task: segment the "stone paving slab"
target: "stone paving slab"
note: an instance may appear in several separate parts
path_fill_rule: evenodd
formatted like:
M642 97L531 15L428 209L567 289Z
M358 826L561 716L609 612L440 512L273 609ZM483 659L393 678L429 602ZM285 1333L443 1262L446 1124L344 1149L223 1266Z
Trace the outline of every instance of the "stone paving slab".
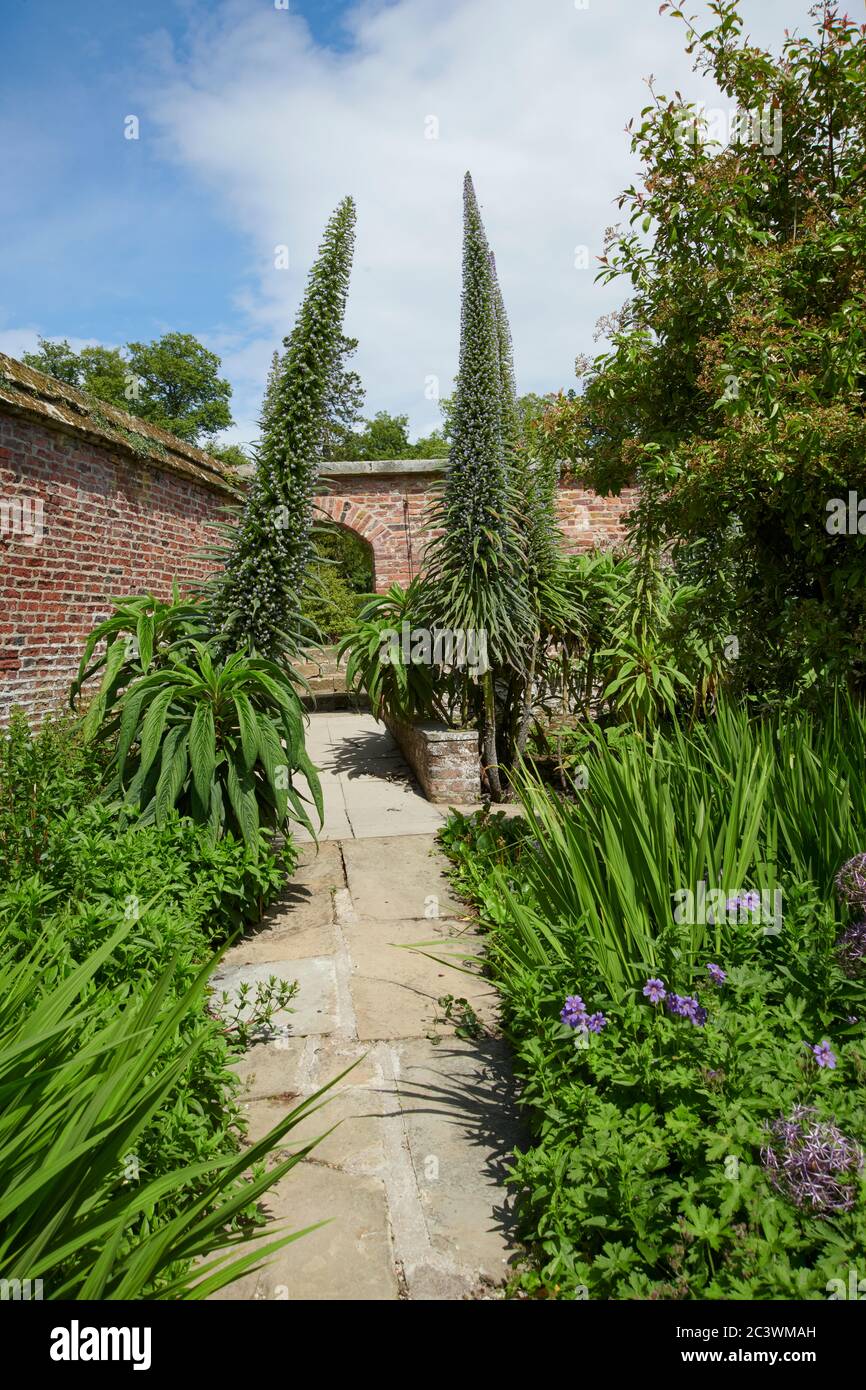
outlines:
M448 809L429 804L407 768L391 735L368 713L312 714L308 725L307 749L320 774L325 810L325 823L316 836L321 841L338 841L399 835L420 835L434 833L444 821ZM310 843L313 837L300 826L294 836L300 844Z
M508 1276L508 1254L501 1231L512 1223L503 1187L507 1159L519 1136L508 1050L501 1041L472 1042L448 1038L432 1050L425 1038L398 1043L399 1073L396 1084L425 1220L433 1248L476 1270L485 1279L497 1283Z
M445 923L376 921L361 919L345 928L354 969L351 982L359 1038L363 1039L416 1037L431 1031L441 1011L437 1001L448 994L466 998L480 1016L495 1014L497 998L488 981L452 967L465 965L464 955L478 953L478 941L447 931Z
M498 1000L488 981L453 969L445 959L450 951L474 955L482 944L449 887L433 833L444 812L423 801L403 813L408 782L392 774L398 760L368 714L313 715L309 743L322 760L332 799L327 825L350 827L339 839L302 844L299 869L262 925L232 947L213 983L229 990L275 975L301 983L294 1011L279 1019L281 1036L254 1044L234 1066L252 1141L263 1135L293 1107L347 1070L323 1106L280 1141L283 1155L336 1127L278 1186L264 1204L269 1215L295 1229L331 1217L330 1224L291 1244L264 1270L247 1275L217 1296L223 1299L421 1300L470 1298L505 1280L511 1255L510 1216L500 1179L517 1131L506 1048L495 1036ZM476 1041L458 1040L437 1002L445 994L469 999L490 1035ZM370 734L376 734L374 762L393 771L375 785L370 780ZM404 948L425 942L427 954Z
M466 909L443 879L441 855L433 856L429 836L402 837L396 844L393 837L368 838L363 845L349 842L342 847L347 882L355 910L361 916L376 919L417 919L428 920L466 916Z
M297 981L300 989L289 1010L277 1010L272 1017L273 1028L287 1029L294 1035L332 1032L337 1026L337 994L335 968L332 956L302 960L272 960L262 963L221 966L211 978L218 995L226 992L233 1004L238 997L242 984L250 985L250 999L239 1015L245 1020L250 1017L257 984L267 982L272 976L289 983Z
M270 1257L267 1267L247 1274L214 1296L218 1299L365 1301L397 1300L401 1292L399 1276L392 1257L387 1200L383 1183L379 1179L353 1175L309 1160L296 1166L267 1196L264 1205L269 1218L286 1231L297 1231L327 1219L327 1223ZM254 1244L264 1245L275 1233L268 1229Z
M321 1138L311 1157L314 1162L339 1168L348 1172L381 1178L385 1162L385 1152L382 1119L387 1105L396 1113L398 1108L395 1099L382 1089L356 1087L345 1089L341 1088L329 1094L325 1103L297 1125L274 1152L276 1157L283 1157L296 1152L314 1139ZM248 1102L242 1107L249 1126L249 1142L260 1141L301 1099L288 1095L264 1098Z

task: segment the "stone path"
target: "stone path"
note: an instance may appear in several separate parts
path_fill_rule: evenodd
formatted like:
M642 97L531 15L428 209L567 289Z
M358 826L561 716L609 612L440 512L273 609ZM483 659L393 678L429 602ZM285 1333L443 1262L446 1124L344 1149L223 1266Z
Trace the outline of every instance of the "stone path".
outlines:
M314 714L308 740L312 758L322 768L327 818L321 845L304 844L301 867L264 923L229 953L213 983L229 992L272 975L300 982L293 1013L275 1018L287 1034L252 1047L239 1065L252 1139L260 1138L293 1105L357 1061L328 1104L287 1137L286 1154L336 1124L335 1130L272 1191L265 1206L275 1219L295 1230L325 1219L329 1224L285 1248L266 1269L244 1277L218 1296L230 1299L456 1299L481 1295L507 1277L510 1248L503 1173L517 1130L506 1049L498 1039L460 1040L441 1021L440 996L465 996L487 1027L495 1026L496 997L487 983L401 946L428 941L434 953L477 953L478 946L461 904L450 893L433 835L446 812L427 803L413 785L393 743L368 714Z

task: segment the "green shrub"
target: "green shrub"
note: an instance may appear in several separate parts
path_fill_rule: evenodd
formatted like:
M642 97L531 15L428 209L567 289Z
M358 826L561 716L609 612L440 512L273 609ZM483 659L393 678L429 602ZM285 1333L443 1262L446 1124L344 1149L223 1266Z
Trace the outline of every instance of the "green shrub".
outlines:
M254 847L227 834L219 840L173 810L160 823L118 825L117 807L92 799L101 770L92 748L51 722L33 736L19 715L2 746L2 829L9 852L0 862L0 1149L0 1277L45 1278L47 1296L187 1296L189 1259L223 1248L256 1223L255 1200L262 1188L239 1182L255 1156L239 1154L244 1126L230 1066L239 1035L206 992L214 940L223 940L272 901L295 861L291 842L280 859L261 832ZM265 987L257 1011L264 1020L281 993ZM117 1154L134 1158L135 1188L130 1190Z
M104 771L104 760L99 749L87 744L77 732L71 719L46 719L36 735L32 735L23 710L14 709L8 728L0 738L0 877L13 877L38 865L53 822L67 811L88 803L96 793Z
M866 973L845 972L838 942L854 911L834 901L833 879L841 864L866 844L866 800L861 773L866 750L866 714L841 698L820 724L806 716L751 722L743 710L721 707L717 718L686 733L676 726L650 742L634 736L614 750L598 735L584 753L586 780L563 798L524 777L522 820L452 817L442 836L460 889L477 903L488 930L486 960L500 991L534 1145L517 1155L513 1171L522 1232L534 1255L522 1287L549 1296L627 1298L822 1298L831 1279L845 1279L866 1234L863 1175L857 1158L866 1144ZM851 1198L845 1209L812 1207L776 1180L766 1158L773 1124L795 1118L804 1106L818 1125L837 1127L854 1158L838 1181ZM696 1000L694 1022L652 1004L643 989L650 978L661 979L668 995ZM683 889L699 894L701 884L727 898L720 910L679 914ZM577 997L602 1020L589 1032L564 1005ZM749 893L766 894L770 917L742 907ZM837 1065L820 1067L814 1050L825 1039ZM706 969L720 966L727 978L715 985ZM781 921L775 920L775 889L782 892Z
M280 832L295 820L314 834L304 795L298 791L298 775L304 779L321 823L321 784L304 748L304 715L290 668L241 652L225 654L217 638L206 639L213 617L206 602L181 602L176 589L169 605L146 595L117 601L113 614L90 633L69 696L74 709L83 700L88 682L102 675L81 722L82 737L94 741L113 764L113 776L107 779L105 796L118 797L141 813L143 824L153 819L160 824L174 807L218 836L231 830L252 848L259 845L259 828Z
M362 609L354 626L344 637L339 647L339 657L348 654L346 673L347 690L366 690L373 715L379 719L384 714L403 721L434 716L449 719L442 702L447 696L447 681L439 682L440 670L419 659L391 660L394 633L401 639L404 623L411 630L414 625L414 610L419 586L416 581L405 590L396 583L384 594L374 596Z
M180 994L171 968L148 982L139 977L122 997L104 978L136 929L130 922L107 932L103 944L70 970L66 933L52 923L23 958L12 941L0 940L0 1278L42 1281L47 1299L202 1298L302 1233L280 1234L263 1249L230 1258L252 1233L254 1202L309 1152L310 1144L265 1174L260 1161L320 1100L316 1095L295 1108L263 1139L241 1155L236 1144L187 1144L181 1153L173 1141L171 1116L196 1106L206 1118L210 1097L182 1089L206 1050L225 1049L219 1025L206 1019L203 1009L208 964ZM152 1148L155 1129L163 1147Z
M363 605L373 597L373 565L369 545L353 533L338 526L318 525L312 530L316 557L309 570L303 599L302 614L314 630L318 641L339 641L354 624Z

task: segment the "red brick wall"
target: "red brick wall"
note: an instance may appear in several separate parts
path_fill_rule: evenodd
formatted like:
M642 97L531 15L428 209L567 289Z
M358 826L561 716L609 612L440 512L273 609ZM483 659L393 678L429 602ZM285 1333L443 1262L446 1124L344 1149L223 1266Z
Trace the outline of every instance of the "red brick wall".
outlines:
M208 565L196 555L217 537L214 527L230 494L148 460L144 461L15 414L0 413L0 724L5 722L14 703L37 715L64 704L88 631L109 611L111 598L149 590L166 597L175 578L183 589L205 576ZM424 549L433 534L429 514L437 480L431 473L342 475L328 479L328 494L317 499L322 512L366 538L373 548L376 590L383 591L396 581L404 585L423 568ZM604 500L564 481L560 489L560 523L571 552L611 546L622 537L622 517L631 499ZM33 524L34 535L21 534L21 521Z
M0 722L6 722L12 704L21 704L31 715L62 706L80 658L82 642L96 620L107 615L112 597L151 590L166 597L175 577L183 589L206 574L208 566L192 556L215 538L213 526L229 496L181 475L16 416L0 416ZM36 523L38 502L42 504L42 536L22 536L14 499L21 499L25 519Z
M424 548L435 533L429 522L429 508L436 494L432 475L407 475L400 476L344 475L328 478L328 495L316 499L322 513L363 537L372 545L376 590L383 593L394 581L404 585L423 567ZM559 487L559 520L568 553L579 553L596 548L607 549L624 539L623 519L633 502L633 492L625 491L620 499L599 497L565 479Z
M389 476L342 476L328 479L328 494L317 498L317 505L323 514L358 534L372 545L376 591L383 592L395 581L404 586L423 566L423 550L433 533L427 517L435 494L432 475L408 475Z

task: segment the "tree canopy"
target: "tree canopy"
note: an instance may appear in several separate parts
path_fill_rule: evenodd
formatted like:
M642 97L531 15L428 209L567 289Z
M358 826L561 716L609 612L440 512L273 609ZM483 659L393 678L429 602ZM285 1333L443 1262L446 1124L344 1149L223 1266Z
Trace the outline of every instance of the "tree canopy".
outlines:
M124 349L90 345L76 352L66 339L52 341L40 337L38 351L24 354L24 364L46 373L172 433L188 443L207 445L220 431L234 424L230 409L231 383L220 377L221 359L201 344L191 333L169 332L149 343L129 342Z
M759 50L745 37L737 0L713 0L713 26L702 33L678 10L697 69L712 76L730 103L729 121L714 144L718 114L704 112L677 92L671 98L654 90L632 131L632 148L642 161L642 177L619 197L628 225L610 229L599 272L602 281L626 278L632 295L612 322L611 348L587 366L585 392L545 416L545 427L591 488L616 493L637 479L651 502L659 544L682 556L699 586L704 610L738 637L742 675L763 688L808 688L843 671L862 684L865 679L866 573L858 525L834 535L827 514L852 491L866 496L866 98L866 30L828 5L815 10L813 32L786 36L780 57Z

